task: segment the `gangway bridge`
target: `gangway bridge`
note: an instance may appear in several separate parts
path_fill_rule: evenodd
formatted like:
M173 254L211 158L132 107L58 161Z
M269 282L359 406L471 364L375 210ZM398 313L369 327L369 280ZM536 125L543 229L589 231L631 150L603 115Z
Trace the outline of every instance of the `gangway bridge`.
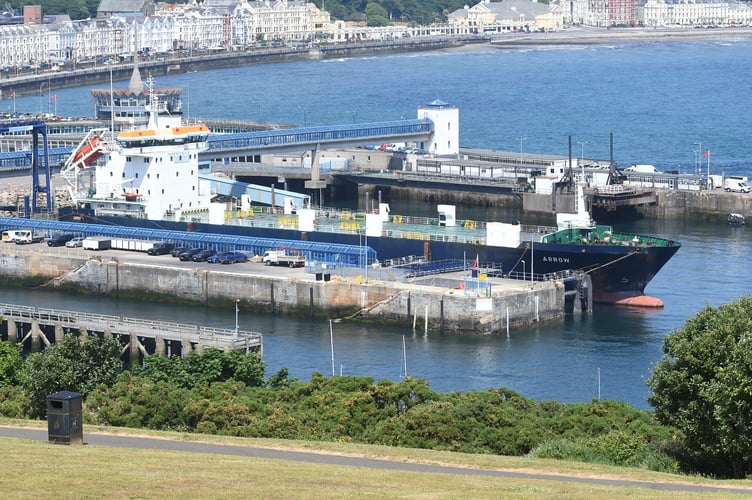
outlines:
M426 142L431 140L434 130L434 122L425 118L355 124L316 126L210 135L207 140L208 149L198 155L201 163L253 156L262 153L270 154L309 150L312 154L311 179L306 182L306 188L314 190L324 188L326 183L320 179L319 151L324 148L339 148L398 142ZM0 121L0 134L13 132L32 131L33 135L32 151L15 151L0 154L0 171L32 167L33 193L44 192L47 196L47 211L52 212L52 195L50 189L50 165L45 122L40 120L24 121ZM74 146L54 149L54 162L59 165L72 153ZM29 210L34 213L43 211L37 206L36 195ZM43 138L43 145L40 151L39 134ZM40 181L40 175L44 175L45 182Z

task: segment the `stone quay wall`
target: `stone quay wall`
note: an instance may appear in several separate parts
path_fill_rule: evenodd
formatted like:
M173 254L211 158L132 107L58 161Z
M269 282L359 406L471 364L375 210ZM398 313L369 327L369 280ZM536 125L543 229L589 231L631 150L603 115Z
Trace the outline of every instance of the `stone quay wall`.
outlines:
M231 272L124 262L115 258L100 256L96 258L57 255L49 252L13 248L0 253L0 277L11 280L34 278L45 286L68 288L101 295L155 297L210 306L222 306L239 300L240 304L257 311L315 317L350 318L401 325L415 325L433 331L444 331L465 334L500 334L512 329L529 326L540 321L562 320L564 313L564 286L553 282L510 287L495 286L490 296L482 296L470 291L392 282L347 278L316 282L314 275L261 276L248 272Z

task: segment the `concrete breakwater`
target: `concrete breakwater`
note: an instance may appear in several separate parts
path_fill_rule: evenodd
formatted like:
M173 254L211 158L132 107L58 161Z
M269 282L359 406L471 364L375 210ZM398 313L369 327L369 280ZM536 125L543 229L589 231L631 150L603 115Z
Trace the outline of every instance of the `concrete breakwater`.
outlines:
M221 306L237 301L241 307L263 312L337 318L346 317L463 334L494 334L528 326L540 321L560 320L564 316L565 292L563 283L554 281L530 283L513 280L491 280L481 294L473 290L377 280L366 280L361 277L335 277L328 280L316 280L315 276L300 269L274 268L274 276L254 273L254 263L238 264L230 271L172 265L170 260L152 257L159 264L128 263L128 256L103 254L89 255L79 249L53 249L37 244L29 247L3 245L0 255L0 276L7 280L32 280L46 286L111 296L136 296L188 302L209 306Z

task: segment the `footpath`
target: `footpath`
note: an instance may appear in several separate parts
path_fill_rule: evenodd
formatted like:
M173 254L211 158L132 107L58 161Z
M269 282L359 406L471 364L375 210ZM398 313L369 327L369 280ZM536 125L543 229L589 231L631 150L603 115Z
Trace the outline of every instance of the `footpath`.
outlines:
M532 481L556 481L618 487L644 488L676 494L683 492L702 493L721 493L747 495L752 495L752 489L731 487L718 487L687 484L663 483L594 477L587 477L531 472L521 472L506 470L471 468L456 466L419 463L412 459L408 461L371 458L332 453L328 451L316 452L230 444L219 444L207 442L179 440L141 436L118 435L88 431L84 429L84 446L108 447L128 449L170 450L180 452L235 456L265 460L282 460L321 465L327 465L408 472L522 479ZM48 441L46 429L23 427L0 426L0 441L11 438L38 441Z

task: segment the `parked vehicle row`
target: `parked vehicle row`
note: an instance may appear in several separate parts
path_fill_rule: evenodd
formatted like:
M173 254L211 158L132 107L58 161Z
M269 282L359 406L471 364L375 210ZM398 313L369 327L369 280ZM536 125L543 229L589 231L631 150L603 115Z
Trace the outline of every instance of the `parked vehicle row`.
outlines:
M80 248L97 251L110 249L144 251L149 255L170 255L184 261L202 262L228 264L240 263L249 261L249 254L238 251L219 252L210 248L195 247L176 245L163 241L146 241L123 238L113 238L94 236L85 237L69 233L60 233L47 238L47 245L51 247L64 246L68 248ZM36 243L44 240L43 236L38 236L30 230L10 230L1 232L3 241L19 244Z

